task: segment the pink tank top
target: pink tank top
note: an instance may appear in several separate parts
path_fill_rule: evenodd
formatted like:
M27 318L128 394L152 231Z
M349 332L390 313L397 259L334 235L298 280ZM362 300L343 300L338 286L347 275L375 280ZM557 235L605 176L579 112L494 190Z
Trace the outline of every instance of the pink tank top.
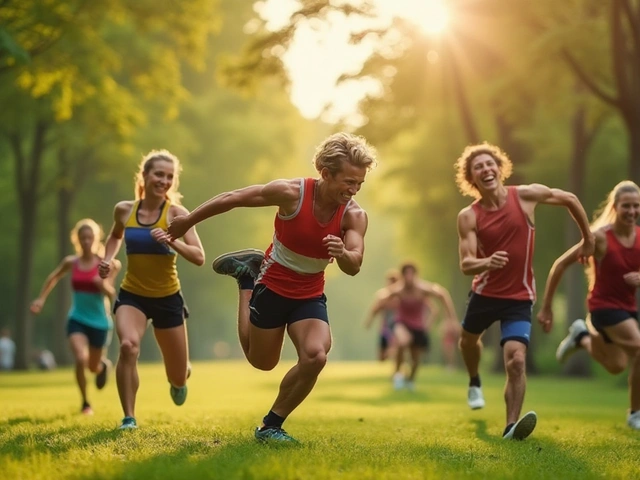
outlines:
M424 298L405 298L400 299L399 305L397 310L396 321L404 325L411 330L425 330L425 318L427 307Z
M520 203L516 187L510 186L507 190L507 201L499 210L491 211L485 209L476 201L471 205L476 216L477 248L477 258L487 258L497 251L507 251L509 258L507 265L501 269L486 271L475 276L472 283L472 290L476 293L484 296L517 300L526 300L535 301L536 295L535 284L532 261L534 251L535 229L530 223Z

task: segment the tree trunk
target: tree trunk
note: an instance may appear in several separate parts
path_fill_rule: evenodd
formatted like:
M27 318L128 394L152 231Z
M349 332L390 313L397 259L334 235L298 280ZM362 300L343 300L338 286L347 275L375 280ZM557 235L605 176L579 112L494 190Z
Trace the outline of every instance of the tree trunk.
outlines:
M638 119L631 118L626 121L628 134L629 156L629 179L640 185L640 111L637 114ZM638 111L640 109L640 105L638 105Z
M73 186L71 182L70 162L65 148L61 148L58 153L58 176L57 195L58 199L57 220L58 231L57 236L57 244L58 258L62 259L70 253L69 241L70 221L70 213L73 197ZM70 365L73 359L68 346L66 330L67 319L70 303L71 288L68 281L61 281L57 286L57 293L53 326L54 335L52 347L59 364L64 365Z
M572 125L572 156L569 169L569 190L579 198L583 198L586 172L586 162L590 140L586 124L586 108L580 105L574 115ZM585 318L585 303L584 274L581 268L574 266L568 269L564 281L567 303L567 317L564 322L567 327L577 318ZM589 353L580 351L569 359L563 369L563 373L572 376L588 377L592 374ZM569 248L578 242L581 237L573 219L567 218L565 226L565 249Z
M44 122L38 122L35 126L31 146L31 151L28 156L24 154L22 136L15 132L9 135L10 142L15 162L16 188L18 195L20 218L20 235L18 249L19 268L17 277L16 298L16 369L27 369L30 362L32 343L32 318L29 311L31 278L36 229L36 223L38 200L38 190L40 178L40 171L45 145L47 126Z

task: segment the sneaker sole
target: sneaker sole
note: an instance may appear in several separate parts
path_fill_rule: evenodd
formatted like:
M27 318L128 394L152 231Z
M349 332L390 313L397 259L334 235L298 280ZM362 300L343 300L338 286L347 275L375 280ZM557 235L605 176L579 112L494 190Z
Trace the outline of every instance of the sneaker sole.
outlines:
M264 258L265 255L264 252L258 249L246 249L232 252L221 255L214 259L212 263L212 268L215 273L220 273L216 268L225 260L232 257L239 258L243 258L251 256L258 255Z
M536 426L537 422L537 415L533 412L527 412L516 424L513 430L513 434L511 439L516 440L523 440L529 436L534 430Z
M473 410L477 410L481 409L485 407L485 404L483 403L481 404L472 404L474 405L469 404L469 407Z

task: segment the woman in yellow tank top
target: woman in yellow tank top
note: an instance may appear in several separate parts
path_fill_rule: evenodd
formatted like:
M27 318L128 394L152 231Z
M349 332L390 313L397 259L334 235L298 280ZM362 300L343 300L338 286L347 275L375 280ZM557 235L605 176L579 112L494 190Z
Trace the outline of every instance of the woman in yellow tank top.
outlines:
M151 152L143 158L135 180L135 200L118 202L114 210L114 222L105 246L105 257L98 268L103 279L109 275L113 260L119 249L124 238L127 257L127 266L114 308L116 320L116 329L120 343L120 352L116 369L117 384L124 415L120 429L136 428L135 411L135 400L139 384L137 365L141 340L146 330L148 319L152 320L155 336L163 357L172 399L176 405L182 405L186 399L187 391L186 381L189 375L187 334L185 320L188 314L181 294L175 259L180 255L190 262L199 266L204 264L204 250L194 226L179 240L171 240L166 233L167 226L175 216L189 213L180 203L181 196L178 192L180 165L177 157L165 150Z

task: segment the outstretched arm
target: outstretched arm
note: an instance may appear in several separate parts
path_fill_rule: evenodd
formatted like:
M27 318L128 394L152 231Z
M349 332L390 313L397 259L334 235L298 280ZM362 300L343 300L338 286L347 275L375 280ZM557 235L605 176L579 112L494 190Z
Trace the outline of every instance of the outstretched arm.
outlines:
M563 275L567 268L574 263L579 262L581 253L582 243L579 243L562 254L553 264L549 272L546 283L541 308L537 316L538 320L542 326L543 331L547 333L551 331L553 323L553 313L552 306L554 297ZM602 230L595 231L596 247L596 254L603 254L606 247L606 238Z
M287 209L292 203L297 203L300 194L299 183L295 183L290 180L276 180L264 185L255 185L219 194L199 206L187 215L181 215L174 218L169 225L168 232L171 241L183 237L192 227L209 218L239 207L253 207L276 206Z
M384 291L379 291L376 295L374 302L370 309L364 322L365 328L370 328L377 315L378 315L386 308L389 301L389 296L388 292Z
M153 237L157 242L169 244L176 252L188 261L198 266L203 266L205 259L204 250L200 239L197 233L195 225L186 232L182 238L173 240L168 233L161 229L155 229L151 232ZM171 207L176 216L185 216L189 214L188 210L182 206L175 205Z
M67 256L62 261L48 276L45 281L37 298L32 303L30 307L31 312L35 314L39 314L43 307L49 294L60 280L62 278L70 271L74 261L75 261L75 256Z
M587 259L594 254L595 242L594 236L590 229L589 221L586 213L582 205L575 194L560 189L550 188L541 184L531 184L518 187L518 193L520 198L525 202L529 202L563 206L567 208L580 230L583 238L581 245L579 249L578 258L581 263L586 263Z

